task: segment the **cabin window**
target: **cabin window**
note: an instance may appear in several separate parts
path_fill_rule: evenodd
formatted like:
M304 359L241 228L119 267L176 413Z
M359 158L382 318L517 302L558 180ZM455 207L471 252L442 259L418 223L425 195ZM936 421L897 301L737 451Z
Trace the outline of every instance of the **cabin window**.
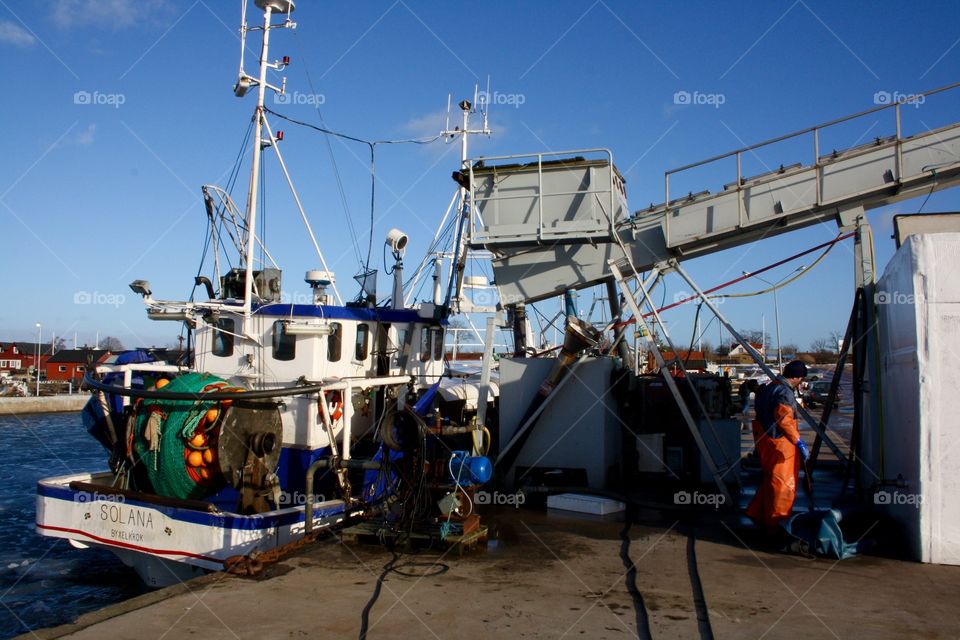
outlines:
M357 327L355 346L355 359L359 361L365 361L369 352L369 328L367 324L359 324Z
M327 345L327 349L328 361L333 362L337 362L341 359L342 349L343 328L341 323L331 323L331 332L328 336Z
M437 328L433 330L434 338L434 359L440 361L444 360L444 333L442 328Z
M67 367L63 365L59 365L61 366L58 366L58 371L61 372L65 372L67 371Z
M431 352L430 331L428 327L422 327L420 335L420 358L423 363L429 361Z
M234 351L235 320L232 318L219 318L214 326L213 333L213 343L211 351L212 355L220 357L228 357L232 355Z
M408 331L404 329L397 330L397 341L393 361L395 366L400 366L407 337Z
M85 367L83 366L77 366L76 370L79 372L81 372L85 371Z
M284 321L279 320L274 323L272 344L273 348L273 359L280 361L289 361L295 359L296 335L286 334Z

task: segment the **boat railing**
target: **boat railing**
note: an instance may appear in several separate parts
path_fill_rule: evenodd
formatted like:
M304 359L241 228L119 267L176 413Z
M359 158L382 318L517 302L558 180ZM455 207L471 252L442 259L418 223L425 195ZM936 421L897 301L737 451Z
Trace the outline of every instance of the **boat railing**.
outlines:
M815 187L815 203L818 207L825 201L822 168L843 153L855 151L860 148L845 149L841 153L835 150L821 154L821 133L842 124L882 112L893 113L893 131L886 136L882 134L865 146L870 147L883 143L893 143L895 160L892 179L898 181L904 178L903 142L908 138L903 133L903 106L917 107L925 103L929 97L951 91L960 87L959 82L925 92L907 95L882 91L875 93L874 100L879 106L766 140L666 171L664 175L664 205L651 205L651 210L670 209L674 205L705 194L693 194L681 197L676 203L671 201L671 178L679 174L724 160L734 158L736 166L736 181L724 186L742 194L748 184L795 169L801 165L794 165L757 176L747 177L743 176L743 157L748 154L755 155L758 150L779 143L808 136L812 162L804 168L816 168ZM738 208L740 226L744 224L747 211L741 194ZM667 215L665 224L669 225L671 217Z

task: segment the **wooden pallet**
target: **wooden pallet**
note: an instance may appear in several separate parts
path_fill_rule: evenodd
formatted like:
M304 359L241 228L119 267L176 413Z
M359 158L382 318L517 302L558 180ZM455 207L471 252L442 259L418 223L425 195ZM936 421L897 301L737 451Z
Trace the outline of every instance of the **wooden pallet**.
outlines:
M465 534L461 533L451 534L442 540L438 524L416 529L407 537L407 532L398 532L390 525L380 522L364 522L341 531L341 542L354 545L367 544L392 546L399 542L413 549L435 548L442 549L456 549L460 555L479 546L485 546L488 540L488 527L480 526L475 530Z

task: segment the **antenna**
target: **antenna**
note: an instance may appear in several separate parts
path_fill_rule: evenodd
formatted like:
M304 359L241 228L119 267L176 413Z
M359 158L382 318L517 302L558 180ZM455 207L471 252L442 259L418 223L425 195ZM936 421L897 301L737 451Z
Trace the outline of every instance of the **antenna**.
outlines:
M449 92L448 94L447 111L447 115L445 125L443 132L445 136L450 129L450 113L452 100L452 96ZM452 140L452 134L450 137Z
M244 69L245 47L247 28L246 14L247 4L247 0L241 0L242 9L241 12L240 40L240 58L238 78L242 78L246 75Z
M488 73L485 93L486 99L481 112L483 115L483 130L486 136L490 137L490 130L488 126L488 117L490 97L490 76Z

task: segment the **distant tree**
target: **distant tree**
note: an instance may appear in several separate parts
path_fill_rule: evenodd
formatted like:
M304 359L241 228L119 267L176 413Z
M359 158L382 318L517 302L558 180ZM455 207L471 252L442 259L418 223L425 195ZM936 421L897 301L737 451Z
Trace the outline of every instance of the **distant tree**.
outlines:
M770 345L769 334L760 330L752 329L745 330L739 330L740 335L744 337L748 342L756 344L763 344L768 346Z
M832 350L839 354L840 348L840 343L845 338L845 334L838 331L831 331L829 335L830 340L832 345Z
M810 345L810 349L813 353L818 354L833 352L834 348L831 346L834 344L829 337L824 338L819 338L814 340Z
M784 354L797 354L799 351L799 347L795 344L790 343L782 345L782 350Z
M812 355L808 353L803 353L798 356L798 359L802 362L807 365L812 365L816 363L816 358Z
M59 337L54 340L53 347L54 351L60 351L66 348L66 341L61 337Z
M107 336L102 339L99 345L100 349L108 350L115 353L125 350L122 342L118 338L111 336Z

